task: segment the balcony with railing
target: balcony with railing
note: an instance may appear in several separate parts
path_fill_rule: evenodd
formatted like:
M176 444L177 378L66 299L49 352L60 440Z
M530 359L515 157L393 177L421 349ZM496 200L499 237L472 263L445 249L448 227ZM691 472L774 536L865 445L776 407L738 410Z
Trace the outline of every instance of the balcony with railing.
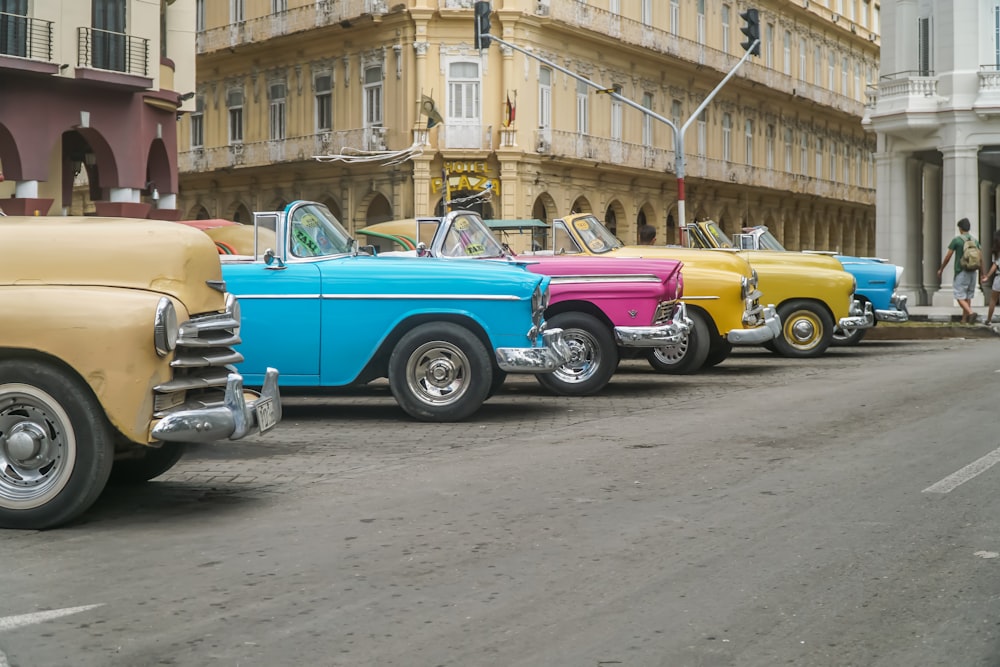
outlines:
M673 57L695 65L699 68L711 68L723 75L729 72L742 56L728 53L609 11L578 2L551 2L540 0L535 9L536 15L595 36L609 36L621 42ZM862 101L795 78L751 60L745 63L740 70L741 76L774 90L809 100L854 116L862 116Z
M700 156L687 156L685 160L685 177L692 180L699 179L765 188L874 205L874 189L782 171ZM675 174L675 151L656 148L567 131L546 130L536 132L535 152L554 157L591 161L607 165Z
M53 22L10 13L0 12L0 55L4 55L46 61L52 61Z
M937 93L938 79L933 72L912 70L883 75L879 79L876 90L869 95L871 107L864 112L863 121L878 126L878 131L890 133L905 132L911 130L924 131L938 127L939 121L933 113L939 110L939 106L942 100Z
M77 32L77 67L87 70L98 70L117 73L136 78L135 84L146 88L152 83L149 79L150 66L149 39L134 36L122 33L87 27L78 27ZM90 78L127 83L127 78L118 79L111 77L82 75L78 70L78 78Z
M340 153L345 150L358 151L372 150L373 140L373 127L348 130L325 132L282 139L200 148L180 152L178 165L180 173L197 173L222 169L259 167L282 163L311 161L314 157ZM377 128L380 141L385 142L383 128Z
M980 116L995 116L1000 115L1000 66L994 65L982 65L978 74L979 82L977 96L973 108Z
M387 0L317 0L312 4L292 8L264 16L237 22L199 32L196 37L197 54L202 54L255 43L320 27L335 25L345 25L364 16L377 16L387 12Z

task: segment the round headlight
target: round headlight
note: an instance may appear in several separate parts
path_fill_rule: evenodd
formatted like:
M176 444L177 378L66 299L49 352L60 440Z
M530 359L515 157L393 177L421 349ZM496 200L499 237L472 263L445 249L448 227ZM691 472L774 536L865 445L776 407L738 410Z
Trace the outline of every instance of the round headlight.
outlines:
M165 356L176 348L179 332L177 315L171 299L162 296L157 305L154 317L154 348L159 356Z

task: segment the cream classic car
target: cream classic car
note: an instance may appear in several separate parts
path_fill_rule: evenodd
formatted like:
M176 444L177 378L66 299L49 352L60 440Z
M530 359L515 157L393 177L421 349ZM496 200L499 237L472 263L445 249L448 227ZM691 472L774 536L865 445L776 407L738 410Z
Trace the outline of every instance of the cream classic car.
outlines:
M125 482L146 481L166 471L179 460L186 444L238 438L271 429L281 417L277 369L268 369L260 393L247 390L233 366L243 358L234 348L240 341L240 310L237 300L225 292L218 253L212 241L199 231L168 222L101 218L49 218L6 216L0 219L0 246L10 250L0 268L0 312L4 313L0 334L0 527L42 529L68 522L91 506L110 479Z

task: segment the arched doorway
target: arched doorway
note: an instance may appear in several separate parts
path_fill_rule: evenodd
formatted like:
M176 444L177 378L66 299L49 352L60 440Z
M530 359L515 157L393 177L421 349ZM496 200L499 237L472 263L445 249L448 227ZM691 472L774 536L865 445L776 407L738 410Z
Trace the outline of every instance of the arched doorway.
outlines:
M253 217L248 207L244 203L239 203L234 207L232 208L233 212L230 219L235 222L245 224L249 224L253 222Z
M388 200L381 194L376 194L370 202L367 211L365 220L367 225L388 221L393 219L393 215L391 206Z

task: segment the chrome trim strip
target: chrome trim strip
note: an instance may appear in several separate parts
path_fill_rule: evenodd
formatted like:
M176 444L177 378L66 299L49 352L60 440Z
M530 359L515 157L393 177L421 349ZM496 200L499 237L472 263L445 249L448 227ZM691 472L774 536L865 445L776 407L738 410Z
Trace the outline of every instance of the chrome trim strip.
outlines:
M701 301L710 300L717 300L722 297L715 295L697 296L685 294L683 295L683 299L685 302L695 300L703 300Z
M655 275L643 274L595 275L577 275L551 276L551 283L566 284L604 282L620 283L629 282L646 282L659 283L664 281Z
M252 300L294 299L301 300L309 299L340 300L354 300L367 299L388 300L403 299L407 300L426 299L453 300L520 301L521 297L514 295L491 295L473 294L469 295L457 294L409 294L384 295L372 294L302 294L284 295L262 294L243 294L237 295L241 301Z

